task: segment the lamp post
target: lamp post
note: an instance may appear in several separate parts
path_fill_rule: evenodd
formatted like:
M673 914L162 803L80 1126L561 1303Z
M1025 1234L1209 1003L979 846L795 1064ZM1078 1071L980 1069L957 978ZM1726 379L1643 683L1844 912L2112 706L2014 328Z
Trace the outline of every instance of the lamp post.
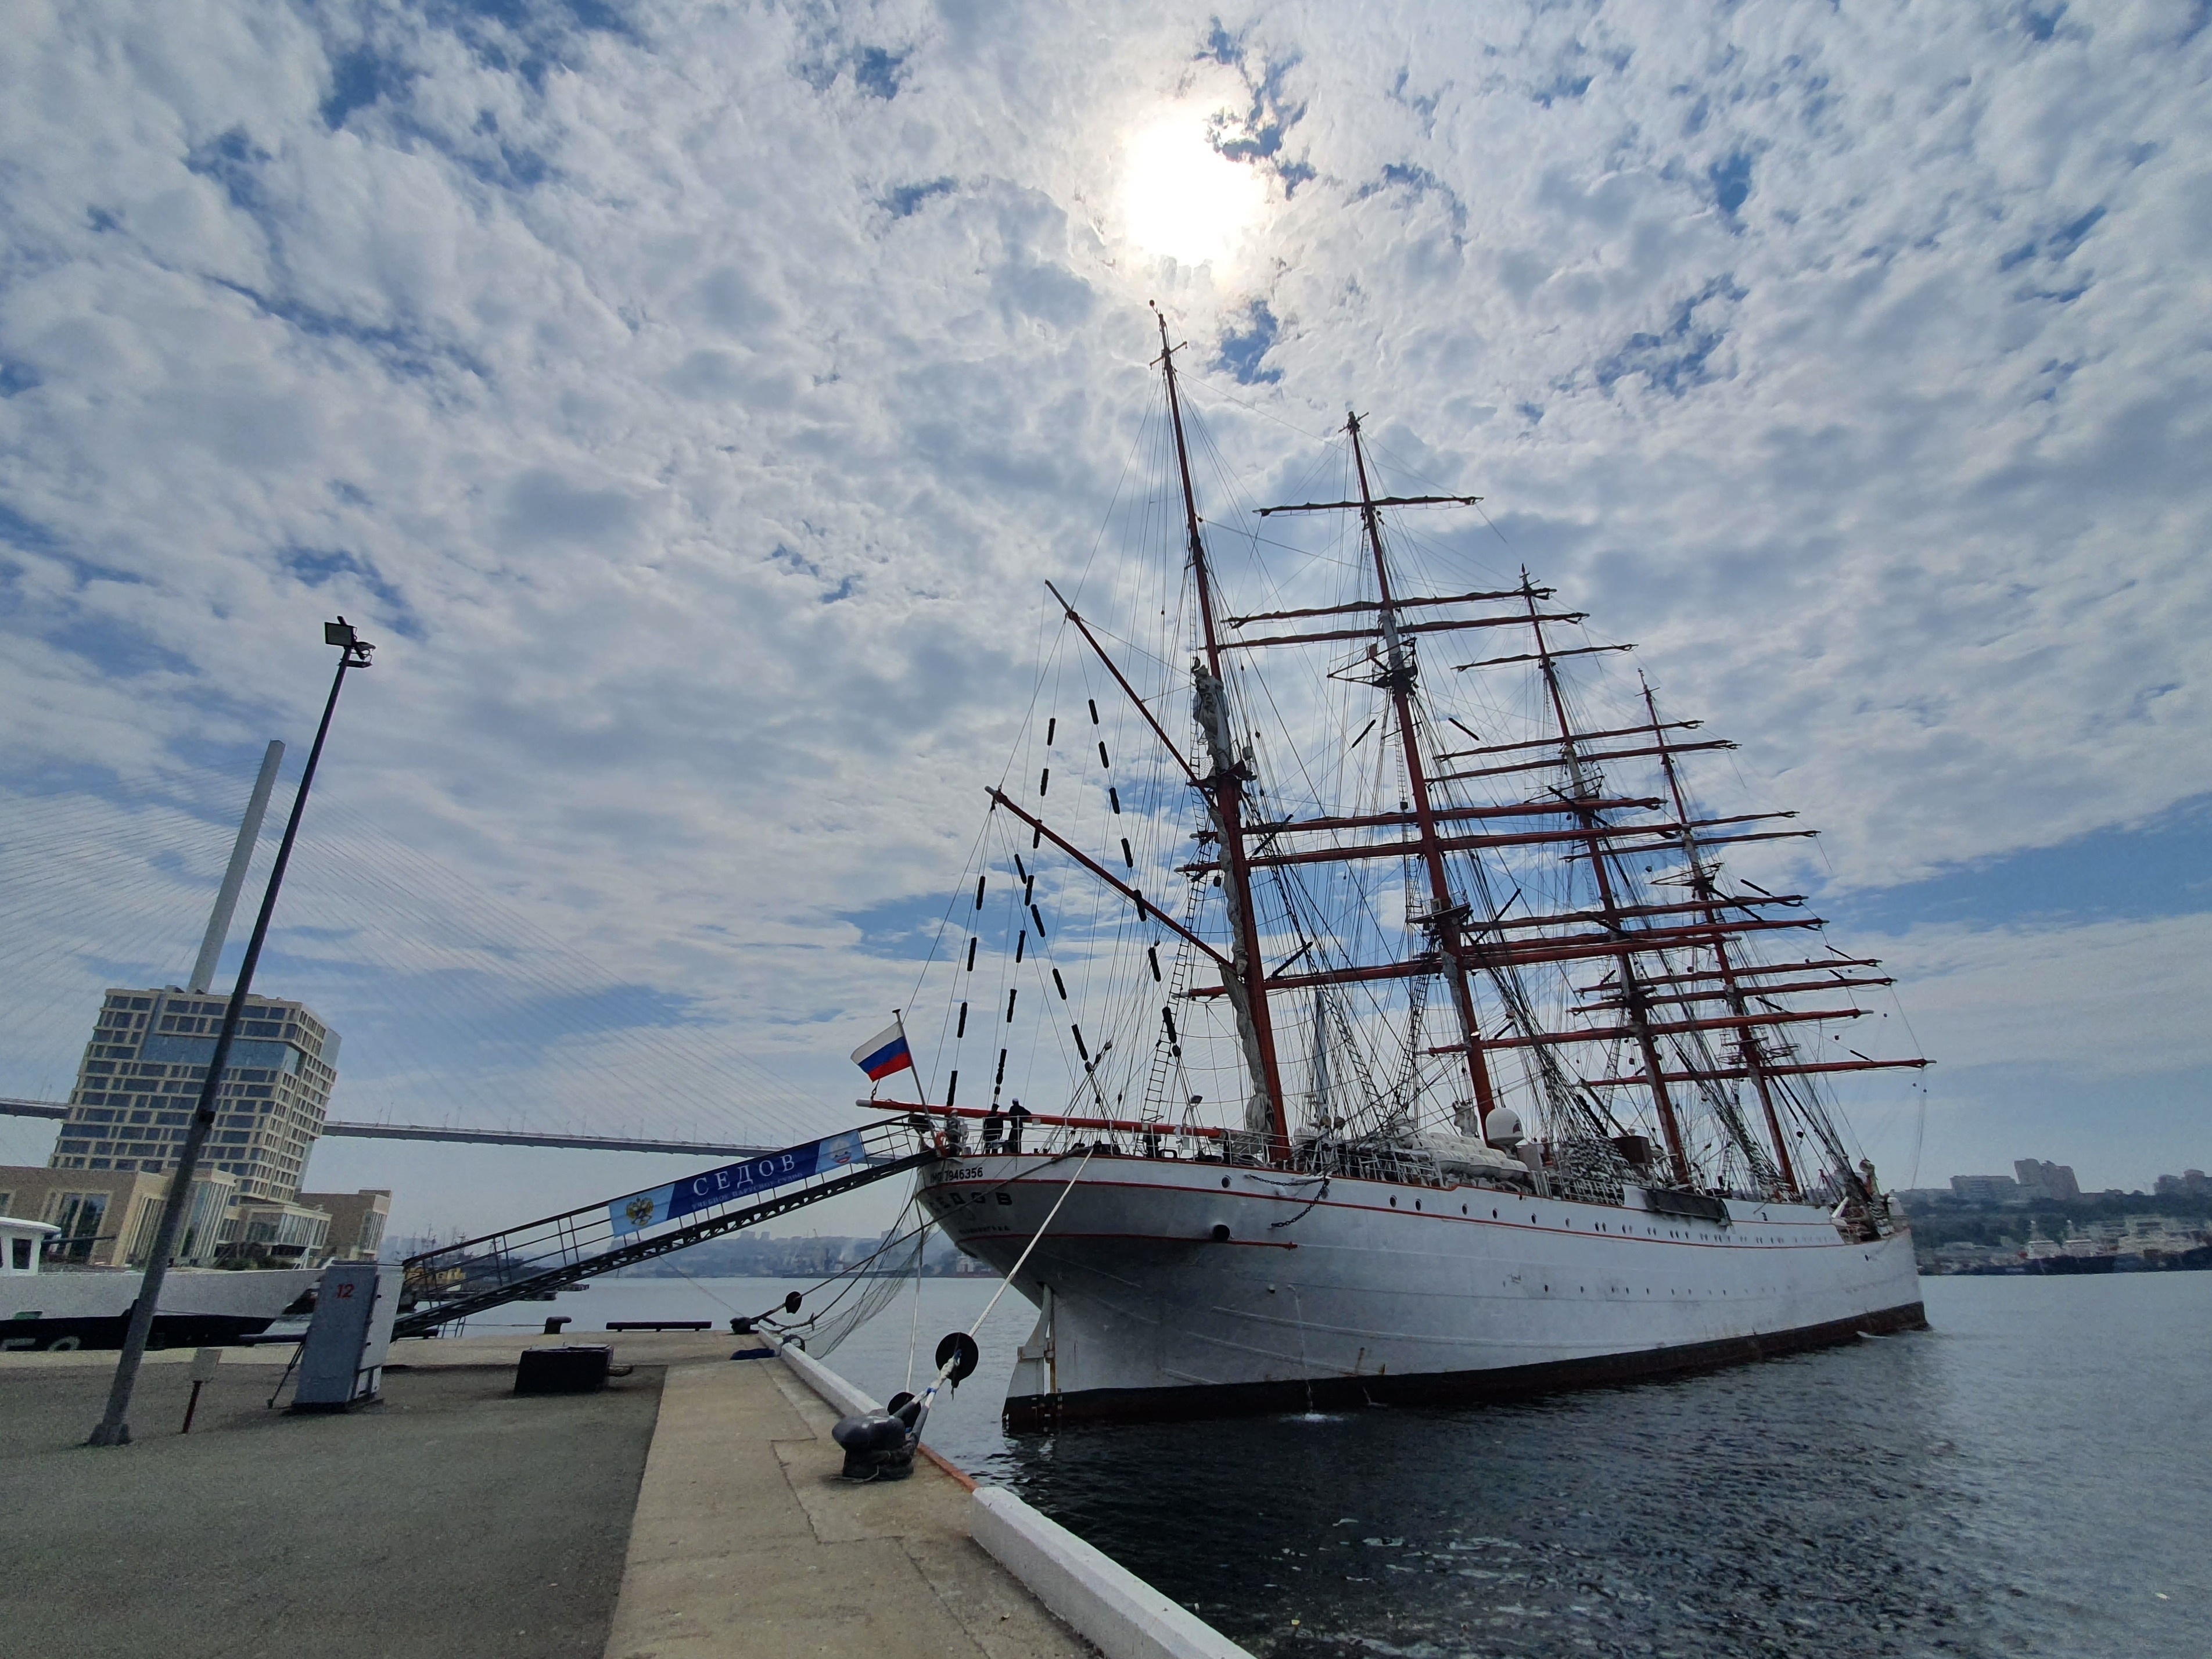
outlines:
M219 1091L343 681L349 668L368 668L373 645L362 641L343 617L324 625L325 643L341 647L341 658L270 874L264 895L208 1067L196 1109L174 1170L139 1295L133 1305L104 1416L86 1443L95 1447L129 1443L127 1415L136 1379L148 1343L167 1271L189 1208L191 1187L199 1158L216 1122Z

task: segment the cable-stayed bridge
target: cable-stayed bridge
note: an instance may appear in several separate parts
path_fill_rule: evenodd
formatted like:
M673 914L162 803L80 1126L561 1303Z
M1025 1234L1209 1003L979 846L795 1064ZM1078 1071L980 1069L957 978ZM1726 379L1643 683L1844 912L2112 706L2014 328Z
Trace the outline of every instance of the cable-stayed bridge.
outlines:
M607 1152L622 1152L743 1158L774 1150L766 1146L714 1141L510 1131L474 1127L331 1121L325 1121L319 1133L327 1136ZM64 1121L70 1109L66 1103L0 1097L0 1115Z

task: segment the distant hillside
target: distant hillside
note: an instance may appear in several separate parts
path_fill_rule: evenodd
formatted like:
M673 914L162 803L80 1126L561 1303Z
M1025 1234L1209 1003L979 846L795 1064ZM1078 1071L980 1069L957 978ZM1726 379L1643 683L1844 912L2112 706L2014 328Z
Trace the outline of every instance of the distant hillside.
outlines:
M625 1277L754 1277L787 1279L819 1277L851 1267L878 1250L884 1242L880 1237L834 1236L776 1238L743 1234L708 1241L676 1254L621 1270ZM925 1252L924 1276L951 1276L957 1271L959 1253L940 1236L933 1236ZM878 1270L902 1271L910 1259L910 1243L888 1253L875 1265Z

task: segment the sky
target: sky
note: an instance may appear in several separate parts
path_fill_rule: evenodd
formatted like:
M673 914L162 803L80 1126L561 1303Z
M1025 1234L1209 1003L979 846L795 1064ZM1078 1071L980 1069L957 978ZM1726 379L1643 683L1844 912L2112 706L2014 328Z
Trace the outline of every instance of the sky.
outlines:
M855 1079L843 1056L912 986L896 927L955 882L1028 696L1048 580L1082 574L1151 401L1155 300L1187 341L1192 402L1254 495L1304 474L1349 404L1408 477L1485 495L1495 564L1527 563L1740 749L1747 785L1824 830L1800 872L1844 947L1890 963L1928 1081L1859 1127L1893 1182L2057 1158L2097 1188L2212 1161L2212 707L2203 652L2212 600L2212 10L2196 3L873 6L556 3L24 4L0 40L0 950L21 992L0 1018L0 1094L65 1094L101 987L182 979L264 743L288 741L287 802L332 671L318 624L342 611L379 649L345 690L259 990L304 997L348 1037L335 1115L750 1139L837 1127ZM310 1186L392 1185L400 1231L494 1224L667 1176L665 1160L324 1142ZM43 1161L51 1129L0 1119L0 1160Z

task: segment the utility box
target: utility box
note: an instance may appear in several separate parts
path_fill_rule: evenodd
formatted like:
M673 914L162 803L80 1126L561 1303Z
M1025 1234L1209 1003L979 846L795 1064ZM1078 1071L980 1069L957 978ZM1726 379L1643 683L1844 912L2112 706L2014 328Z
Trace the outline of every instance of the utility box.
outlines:
M403 1269L369 1261L334 1262L325 1270L299 1361L299 1378L291 1409L297 1411L337 1411L377 1397L398 1310Z

